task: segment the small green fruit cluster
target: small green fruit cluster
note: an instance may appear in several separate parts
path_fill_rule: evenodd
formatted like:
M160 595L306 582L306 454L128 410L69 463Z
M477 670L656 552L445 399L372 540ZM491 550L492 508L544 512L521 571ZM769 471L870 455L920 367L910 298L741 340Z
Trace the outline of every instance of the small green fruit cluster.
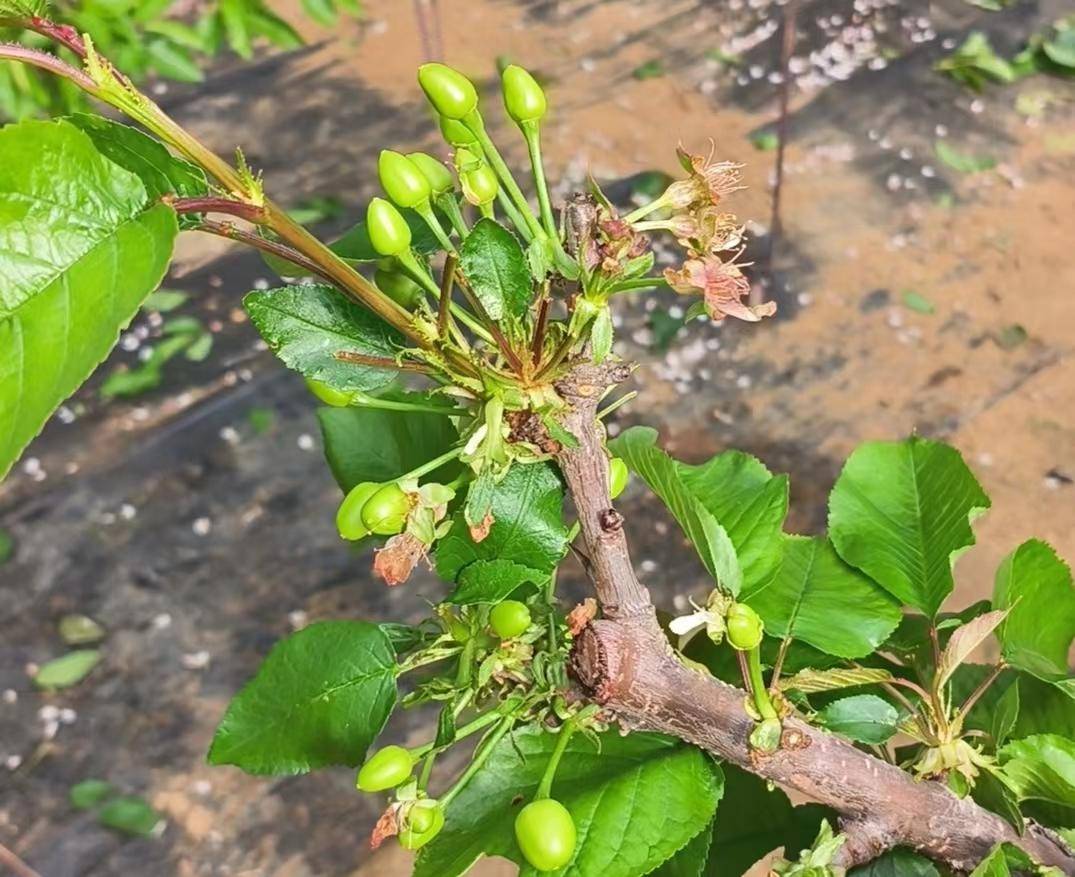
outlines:
M519 812L514 824L515 835L521 851L528 863L539 872L556 871L568 864L574 856L577 838L576 828L572 816L563 804L550 797L530 802Z
M412 506L412 498L394 482L385 483L363 482L351 489L339 507L336 518L337 529L342 538L353 541L363 538L371 534L388 536L400 533L403 529Z

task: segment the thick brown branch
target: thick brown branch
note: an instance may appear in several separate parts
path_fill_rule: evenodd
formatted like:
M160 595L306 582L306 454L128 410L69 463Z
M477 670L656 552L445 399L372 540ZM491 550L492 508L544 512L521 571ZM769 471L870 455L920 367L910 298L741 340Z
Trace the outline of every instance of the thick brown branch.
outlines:
M967 799L959 799L939 782L915 780L910 774L867 753L840 738L794 718L786 719L780 749L769 755L752 750L747 740L755 725L744 709L745 692L684 665L675 655L656 620L647 590L639 583L631 565L620 516L611 509L600 423L593 418L598 400L609 387L626 378L626 367L583 365L556 386L571 408L563 425L579 439L579 447L560 451L558 460L574 500L591 562L591 575L604 615L576 636L572 660L572 674L595 700L613 712L624 727L672 734L767 779L836 809L848 834L847 865L866 860L893 846L909 846L958 870L969 871L999 842L1015 843L1040 862L1075 875L1075 854L1050 832L1032 824L1021 838L1006 821Z

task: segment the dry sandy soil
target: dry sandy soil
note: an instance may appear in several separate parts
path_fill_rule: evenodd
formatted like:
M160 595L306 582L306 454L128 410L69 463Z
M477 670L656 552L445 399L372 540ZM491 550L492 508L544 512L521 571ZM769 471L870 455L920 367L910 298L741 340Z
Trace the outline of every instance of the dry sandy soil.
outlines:
M934 73L932 63L973 28L986 28L1009 54L1062 10L1059 2L1020 3L1000 14L962 3L804 2L783 198L783 232L773 265L765 262L774 153L754 149L750 137L773 128L779 6L768 3L441 0L439 45L445 59L492 83L497 54L522 62L547 78L553 108L544 150L565 191L591 172L624 196L639 170L674 171L676 142L745 163L748 188L734 202L758 239L756 278L780 304L777 318L762 325L691 326L666 354L653 348L654 320L679 303L671 292L637 301L623 314L619 352L639 361L639 401L620 412L620 424L654 424L669 449L691 461L736 446L793 475L791 529L817 533L824 525L826 495L845 455L861 440L921 433L959 446L994 501L977 528L980 544L958 561L956 606L989 593L997 560L1033 534L1075 558L1075 269L1071 214L1075 199L1075 87L1041 76L976 95ZM210 239L185 240L170 285L194 293L184 312L200 316L216 334L215 352L205 363L169 366L165 387L130 402L101 403L91 382L0 489L0 525L16 539L16 554L0 571L0 840L47 877L126 875L331 875L407 873L406 856L394 850L370 859L365 846L377 804L354 794L348 770L269 781L206 766L203 754L224 706L276 639L308 620L328 617L417 618L442 588L430 575L389 593L370 579L367 558L355 557L333 535L336 490L319 459L312 403L297 380L261 349L237 304L267 269ZM371 193L377 149L436 147L412 74L425 55L410 2L367 0L368 16L302 54L219 68L202 89L170 91L164 105L221 151L241 141L283 202L314 194L336 194L354 218ZM655 503L634 485L623 500L639 564L665 606L678 594L705 592L705 579ZM56 619L70 611L86 612L108 628L104 663L78 688L50 696L34 691L26 669L60 653ZM126 841L69 808L68 787L92 775L144 796L167 817L161 837ZM935 142L998 161L993 171L962 175L937 159ZM401 738L422 738L429 717L405 716L392 730ZM857 6L874 31L845 34ZM708 56L715 48L737 53L743 65L730 67ZM658 59L665 74L637 79L631 72ZM253 428L253 409L273 412L268 431ZM929 313L907 306L909 291L931 304ZM1036 99L1049 105L1040 116L1018 113ZM49 706L72 711L55 728ZM104 372L136 357L120 351ZM574 570L568 584L581 594L585 585Z

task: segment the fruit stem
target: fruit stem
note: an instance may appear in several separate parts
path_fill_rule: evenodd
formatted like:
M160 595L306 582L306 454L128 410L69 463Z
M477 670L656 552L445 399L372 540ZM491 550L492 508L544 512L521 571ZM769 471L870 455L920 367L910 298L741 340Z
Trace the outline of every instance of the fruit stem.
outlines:
M572 736L577 728L576 722L574 718L567 720L560 729L555 746L533 799L535 801L550 798L551 786L561 759Z
M416 479L435 470L446 463L458 458L462 454L464 447L460 446L452 449L405 474L395 479L395 484L405 480Z
M558 231L552 211L541 153L539 126L537 122L526 122L521 125L521 129L527 144L542 222L547 233L553 240L558 240Z
M467 409L456 407L440 407L433 405L425 405L376 397L357 390L352 397L351 405L358 407L418 413L426 413L443 414L447 416L457 416L466 415L470 413Z
M773 705L764 681L761 663L760 645L749 650L746 654L746 660L749 683L757 709L763 719L778 719L779 717Z
M453 743L457 742L483 729L501 717L499 712L493 710L476 718L456 731ZM415 758L421 758L433 751L436 747L434 740L422 746L411 750Z
M472 777L482 768L500 739L512 728L516 721L515 715L510 715L503 718L490 734L479 746L473 757L471 762L452 787L440 799L441 805L446 808L450 803L463 789Z

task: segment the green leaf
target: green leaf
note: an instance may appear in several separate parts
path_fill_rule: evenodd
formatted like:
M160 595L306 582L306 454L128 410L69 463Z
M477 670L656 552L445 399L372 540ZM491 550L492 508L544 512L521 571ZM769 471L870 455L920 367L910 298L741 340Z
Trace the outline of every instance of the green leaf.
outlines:
M970 877L1010 877L1014 874L1020 874L1031 873L1037 869L1032 859L1025 853L1013 844L1005 842L996 846L979 864L971 873Z
M896 733L899 720L899 714L895 707L876 695L865 694L841 699L828 704L818 715L818 720L831 731L861 743L876 745L884 743Z
M935 670L934 685L938 690L945 685L954 672L989 636L1004 619L1008 612L1001 610L996 610L979 616L957 628L951 636Z
M900 605L873 581L841 560L826 538L788 535L784 537L783 563L771 585L746 600L762 618L770 635L802 640L825 652L845 658L857 658L869 654L885 641L901 621Z
M114 163L136 175L143 182L148 200L158 200L167 193L183 197L205 196L210 190L204 171L191 163L172 155L163 144L132 127L95 115L79 113L67 117L67 121L88 135L99 152Z
M526 257L517 239L506 229L488 217L478 220L461 246L459 267L476 297L494 321L509 317L519 320L525 315L532 299L532 278Z
M337 254L349 262L373 262L383 258L374 248L370 239L365 220L359 222L329 247ZM412 236L412 248L421 254L426 255L436 252L440 249L440 244L432 231L422 217L411 209L399 209L411 230Z
M403 337L373 313L350 300L332 287L319 284L304 284L251 292L244 299L244 305L256 327L275 354L290 368L343 392L358 391L370 392L387 386L396 379L396 369L374 367L338 360L335 354L345 351L392 360L403 345Z
M140 179L99 154L90 138L69 123L32 121L0 129L0 281L0 478L62 400L72 393L105 357L149 293L159 284L168 265L177 228L175 212L165 205L147 206L149 199Z
M356 766L363 761L367 749L383 727L396 702L395 653L388 636L376 625L351 621L327 621L314 624L277 643L254 677L232 701L216 732L208 757L212 764L233 764L252 774L295 774L330 765Z
M199 83L204 80L204 76L196 60L188 50L166 39L157 39L146 42L145 49L148 62L154 71L162 77L188 83Z
M996 715L1002 710L1001 700L1007 696L1010 688L1017 685L1019 690L1019 709L1014 726L1008 736L1015 739L1043 733L1057 733L1075 740L1075 701L1064 688L1012 670L1005 670L986 691L967 716L964 726L969 730L992 732ZM952 701L957 704L963 702L991 671L991 667L980 664L965 664L953 675L951 683Z
M83 649L70 652L63 656L49 661L40 667L34 677L34 682L38 687L46 689L58 689L70 687L81 681L99 663L101 656L97 649Z
M186 292L161 288L149 295L143 305L144 310L166 313L176 309L184 304L190 298Z
M827 692L845 688L865 686L885 682L893 678L892 673L886 669L864 667L846 668L839 667L827 670L821 670L806 668L789 677L781 678L780 683L780 690L794 690L806 694Z
M849 872L848 877L940 877L940 873L931 861L913 851L903 848L898 848L888 852L867 864L856 868Z
M702 751L672 739L642 732L625 737L611 732L601 735L599 745L579 734L569 743L552 787L552 796L563 803L575 820L578 838L574 859L565 869L550 873L575 877L629 877L651 873L708 825L722 793L722 770ZM413 877L458 877L484 854L522 861L513 833L513 822L520 808L532 798L557 738L533 725L514 732L497 743L484 767L447 807L445 829L418 855ZM534 870L523 866L520 877L532 877Z
M781 565L785 543L782 529L788 506L789 485L787 475L773 476L766 466L753 456L737 450L728 450L699 465L677 464L677 469L687 487L724 528L734 547L743 576L743 586L739 596L744 599L765 587L772 581Z
M12 536L5 530L0 529L0 565L3 565L13 557L15 550L15 542Z
M450 532L437 543L436 562L438 574L447 581L458 581L467 566L479 561L509 561L542 574L551 573L567 550L567 531L562 518L563 490L560 480L551 467L545 463L517 464L511 467L501 481L493 487L490 507L494 522L487 537L479 543L474 542L461 510L455 514Z
M829 529L834 546L845 561L862 570L896 597L930 615L935 615L953 587L952 564L960 553L975 542L970 522L991 504L956 449L942 443L913 436L901 442L868 442L853 451L831 493L829 503Z
M1012 732L1018 719L1020 710L1020 698L1019 681L1017 677L1001 694L993 711L990 732L997 750L1003 746Z
M703 877L708 859L713 837L713 822L701 831L679 851L648 876L650 877Z
M380 483L394 480L447 451L459 438L450 418L438 414L404 412L365 408L325 408L317 410L327 461L337 482L345 493L360 483L368 481ZM444 482L451 479L459 468L453 462L430 474L429 479Z
M77 809L90 809L94 808L113 793L113 787L108 782L97 779L88 779L75 784L69 791L69 799L72 806Z
M1021 835L1025 829L1025 821L1015 794L1004 781L989 768L979 772L971 793L974 801L983 807L1001 816Z
M998 632L1004 658L1011 665L1047 681L1056 681L1068 677L1068 655L1075 632L1075 590L1070 569L1048 544L1039 540L1029 540L1021 545L1001 562L996 575L993 600L995 607L1008 609L1008 616Z
M336 11L334 5L333 0L302 0L302 5L307 14L316 22L325 27L330 27L336 23Z
M107 827L135 836L151 836L162 818L145 800L136 796L125 796L116 798L106 803L97 814L98 821Z
M722 769L725 776L723 797L712 826L704 831L712 835L708 862L702 874L706 877L739 877L770 852L781 846L792 852L809 847L822 819L831 816L830 810L816 805L793 807L785 793L777 788L770 789L763 780L730 764L723 764Z
M999 753L1003 775L1020 800L1036 799L1068 807L1075 807L1075 742L1057 734L1040 734L1009 743Z
M85 615L72 613L63 616L57 626L61 637L67 645L90 645L98 642L105 637L105 629L93 619Z
M929 315L935 313L935 307L931 301L919 293L913 290L908 289L901 292L901 298L905 307L918 313Z
M688 486L677 462L655 446L657 434L655 430L643 427L633 427L608 444L614 454L624 459L628 467L641 477L671 512L695 548L705 567L721 587L733 595L739 594L742 583L742 573L734 546L728 534L715 517Z
M548 574L521 565L507 559L495 559L474 561L466 565L459 574L457 588L446 598L445 602L461 605L484 603L500 603L525 583L540 585L548 580Z
M611 352L613 340L613 327L611 309L606 306L599 310L591 326L591 349L594 362L601 365Z
M944 140L936 140L935 145L935 152L939 160L944 164L960 173L976 173L991 169L996 166L996 159L989 156L976 156L958 151L952 147Z
M661 59L652 59L633 69L632 76L638 80L642 80L661 77L665 75L665 69Z

